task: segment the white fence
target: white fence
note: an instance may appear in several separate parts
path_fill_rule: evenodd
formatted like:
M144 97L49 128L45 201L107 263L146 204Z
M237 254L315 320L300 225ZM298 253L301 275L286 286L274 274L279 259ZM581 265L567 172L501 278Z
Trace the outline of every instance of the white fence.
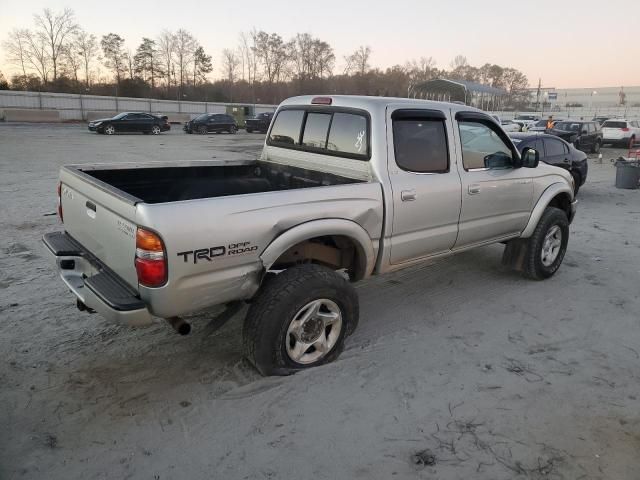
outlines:
M143 111L152 113L175 114L227 113L227 107L250 107L256 113L275 111L276 105L203 102L193 102L121 97L38 92L32 92L0 90L0 109L54 110L59 112L61 121L76 120L87 120L90 112L94 114L101 112L110 113L128 111Z

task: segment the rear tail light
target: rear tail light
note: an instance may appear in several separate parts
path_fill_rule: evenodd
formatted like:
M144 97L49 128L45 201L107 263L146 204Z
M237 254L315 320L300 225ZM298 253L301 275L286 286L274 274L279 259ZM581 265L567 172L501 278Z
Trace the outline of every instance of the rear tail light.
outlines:
M628 132L629 130L630 129L626 127L621 129L623 132Z
M63 214L61 197L62 191L62 186L61 181L58 185L57 190L58 203L57 206L57 213L61 221L62 223L63 221Z
M161 238L156 233L139 227L136 233L136 247L135 264L138 280L141 285L148 287L159 287L165 284L167 280L167 264L165 248Z

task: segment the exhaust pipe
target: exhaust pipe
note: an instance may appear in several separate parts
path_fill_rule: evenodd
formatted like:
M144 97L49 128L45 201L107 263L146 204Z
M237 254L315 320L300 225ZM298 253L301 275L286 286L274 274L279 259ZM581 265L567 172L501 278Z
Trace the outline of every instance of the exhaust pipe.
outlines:
M173 328L177 333L184 336L189 334L191 330L191 325L183 319L179 317L172 317L165 319Z

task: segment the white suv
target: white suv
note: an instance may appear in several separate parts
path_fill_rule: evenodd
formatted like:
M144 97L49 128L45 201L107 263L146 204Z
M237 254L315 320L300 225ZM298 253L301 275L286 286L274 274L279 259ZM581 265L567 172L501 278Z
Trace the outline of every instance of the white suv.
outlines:
M621 144L625 146L628 146L632 140L640 139L640 125L638 121L629 121L622 119L613 119L605 121L602 125L603 144Z

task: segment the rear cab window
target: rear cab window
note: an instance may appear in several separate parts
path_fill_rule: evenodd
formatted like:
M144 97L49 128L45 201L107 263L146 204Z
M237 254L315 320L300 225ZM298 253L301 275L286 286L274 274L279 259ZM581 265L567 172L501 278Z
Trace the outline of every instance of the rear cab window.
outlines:
M289 148L328 155L364 160L368 160L370 156L369 139L369 118L366 113L354 110L335 107L322 108L308 107L286 107L279 111L272 123L272 127L267 141L267 145L283 148Z

